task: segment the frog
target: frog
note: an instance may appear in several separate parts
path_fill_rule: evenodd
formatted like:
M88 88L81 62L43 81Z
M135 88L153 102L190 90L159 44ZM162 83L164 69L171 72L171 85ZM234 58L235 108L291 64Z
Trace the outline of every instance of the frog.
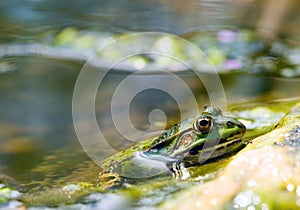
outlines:
M171 175L178 179L187 179L190 177L189 168L198 166L221 159L221 158L237 152L243 148L248 143L242 138L246 131L246 127L239 121L233 117L224 116L219 108L211 106L205 106L201 114L187 119L174 125L157 137L151 138L137 143L127 149L120 152L108 158L102 162L103 171L99 173L98 179L96 185L103 190L114 189L129 183L134 183L139 180L144 180L165 175Z

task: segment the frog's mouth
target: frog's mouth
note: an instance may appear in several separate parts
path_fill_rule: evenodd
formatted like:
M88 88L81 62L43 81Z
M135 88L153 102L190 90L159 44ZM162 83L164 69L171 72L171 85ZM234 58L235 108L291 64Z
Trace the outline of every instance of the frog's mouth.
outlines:
M216 159L220 157L228 155L238 151L241 148L247 144L243 144L243 140L242 138L238 138L230 141L226 140L227 141L219 139L219 144L209 145L207 143L203 143L194 147L185 150L185 152L181 151L180 153L175 153L171 156L176 159L179 160L183 160L186 166L200 165L203 164L208 161Z
M213 158L223 155L232 151L232 148L240 147L243 140L242 138L244 134L242 133L237 135L236 136L235 134L233 138L225 138L227 139L218 138L214 139L216 140L197 142L191 142L187 147L178 149L173 151L172 158L176 158L179 159L187 157L204 156L209 158L210 155L212 159Z
M202 144L192 148L192 149L189 150L189 154L192 155L197 155L201 153L213 152L222 151L229 151L231 147L236 146L236 145L241 143L242 142L242 138L237 138L239 139L234 139L230 141L226 140L228 139L224 140L220 139L218 144L216 144L216 143L212 145L210 144Z

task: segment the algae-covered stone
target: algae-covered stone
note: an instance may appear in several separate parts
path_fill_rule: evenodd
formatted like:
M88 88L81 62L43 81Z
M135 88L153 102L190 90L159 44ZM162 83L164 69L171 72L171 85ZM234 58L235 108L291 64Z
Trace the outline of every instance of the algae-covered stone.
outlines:
M161 209L270 209L300 209L300 158L299 143L300 117L300 102L283 118L273 131L252 140L252 143L248 145L245 149L235 156L231 162L225 168L223 172L218 175L216 179L201 185L189 189L178 194L176 198L161 205Z
M49 189L49 190L40 191L33 193L25 194L21 199L23 202L30 206L57 206L69 204L72 204L76 202L84 196L88 194L88 192L93 190L93 188L92 184L84 183L80 183L76 184L72 184L64 186L65 187Z

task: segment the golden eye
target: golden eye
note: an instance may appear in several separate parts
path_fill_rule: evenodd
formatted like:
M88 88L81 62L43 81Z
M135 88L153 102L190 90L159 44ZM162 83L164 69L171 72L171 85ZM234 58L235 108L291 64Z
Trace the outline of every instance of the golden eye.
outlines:
M193 125L193 129L198 133L205 134L209 133L210 130L212 126L212 122L211 118L207 116L203 116L196 120L195 121Z

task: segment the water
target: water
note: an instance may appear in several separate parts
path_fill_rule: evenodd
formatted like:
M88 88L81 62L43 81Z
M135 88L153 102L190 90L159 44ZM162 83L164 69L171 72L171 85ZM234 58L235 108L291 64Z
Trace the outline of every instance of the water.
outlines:
M102 84L95 86L96 95L90 94L90 89L84 89L80 99L83 108L89 107L91 102L95 102L91 109L95 111L95 116L79 115L80 125L84 132L84 144L75 131L72 114L74 87L88 57L85 53L64 47L53 46L53 38L64 29L72 26L79 30L88 31L95 31L99 34L111 35L116 33L149 30L181 34L191 31L214 31L222 27L237 28L241 25L251 25L255 18L243 23L244 11L248 11L256 5L244 3L231 8L231 3L225 3L205 1L192 1L184 5L178 1L173 5L160 1L122 1L117 3L105 1L75 1L69 2L45 1L14 1L0 1L0 22L2 26L0 30L1 54L0 67L0 173L11 177L10 183L24 191L36 192L82 181L94 183L100 170L98 164L105 158L147 137L152 136L181 120L182 115L193 116L206 104L210 104L209 95L202 81L190 70L184 69L173 75L152 72L134 75L130 65L119 65L118 71L113 69L104 76L101 66L91 66L90 85L103 76ZM243 72L223 73L219 74L226 97L226 105L254 102L266 104L270 101L299 97L299 77L290 78L271 73L253 74L244 71L256 71L245 67ZM131 138L126 138L117 126L132 124L131 130L124 129ZM105 139L105 144L99 143L98 132L92 123L95 117L96 127L101 131ZM118 89L129 76L132 89ZM134 88L143 85L154 86L132 95ZM116 91L121 91L123 97L112 106ZM185 89L178 83L178 79L186 84ZM4 46L10 50L11 54L5 54ZM186 186L178 186L171 190L175 191ZM165 198L170 191L166 190ZM175 98L170 92L177 94ZM143 199L141 203L150 201ZM128 114L130 122L126 121ZM191 98L187 89L192 94Z
M82 66L75 63L41 59L35 56L16 60L15 64L18 69L10 73L0 75L0 89L1 101L0 106L1 112L0 119L2 130L0 134L0 140L2 145L0 149L0 163L1 173L11 176L17 181L31 188L38 188L48 186L54 182L58 187L71 180L74 182L85 179L77 172L89 167L90 175L85 174L86 181L94 182L99 169L96 164L85 162L89 159L82 149L74 130L72 116L72 96L76 79ZM189 116L194 116L194 111L187 97L185 107L179 107L175 99L163 91L152 89L148 89L134 96L130 105L129 114L131 122L137 130L147 134L151 124L155 122L153 130L163 130L168 122L167 126L180 121L179 108ZM221 76L229 105L249 101L268 101L278 99L295 97L298 95L299 79L284 79L273 77L264 77L240 74L226 74ZM134 143L134 140L127 140L116 130L116 124L111 115L111 103L113 94L118 86L129 74L111 73L106 76L98 91L95 107L99 127L112 150L105 150L100 144L96 142L97 147L92 150L93 129L86 138L91 144L89 152L90 157L95 158L98 164L106 157ZM194 78L195 74L182 74L181 79L187 83L194 92L200 107L209 102L206 92L199 80ZM136 81L141 80L144 76L145 81L152 82L167 81L171 85L173 78L167 75L145 75L136 77ZM152 110L160 108L167 118L159 116L149 121L148 117ZM114 110L121 118L125 104L121 104ZM83 102L90 99L87 92L87 98L82 98ZM172 88L176 91L176 82ZM140 137L136 141L144 139ZM40 181L46 177L46 181Z
M1 152L1 165L3 169L3 173L12 176L17 180L22 177L31 180L28 176L28 172L38 164L49 151L66 146L78 146L78 142L74 141L76 136L72 128L71 101L71 94L78 71L73 65L63 63L59 64L45 60L30 59L19 59L16 63L18 70L9 74L0 75L1 85L1 127L3 127L0 137L2 143Z

